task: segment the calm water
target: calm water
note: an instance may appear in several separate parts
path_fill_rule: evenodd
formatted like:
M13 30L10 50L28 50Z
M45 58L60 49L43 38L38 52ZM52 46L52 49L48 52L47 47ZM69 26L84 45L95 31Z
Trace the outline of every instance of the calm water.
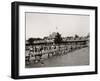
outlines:
M28 65L26 65L26 68L30 68L43 67L54 67L58 66L56 67L61 66L70 66L83 65L89 65L89 48L87 47L85 48L83 48L69 53L61 56L55 56L48 58L50 59L43 60L43 64L39 63L36 64L32 63Z

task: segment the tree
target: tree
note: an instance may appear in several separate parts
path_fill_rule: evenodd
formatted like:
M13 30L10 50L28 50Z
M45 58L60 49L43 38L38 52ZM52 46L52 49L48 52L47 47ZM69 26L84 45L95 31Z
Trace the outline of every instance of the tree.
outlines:
M30 38L26 41L28 41L29 45L33 45L34 41L34 38Z
M86 37L89 38L90 36L89 32Z
M79 38L80 37L76 34L75 33L75 38Z
M60 33L59 35L58 31L56 35L55 34L54 43L56 44L60 44L62 42L62 38Z

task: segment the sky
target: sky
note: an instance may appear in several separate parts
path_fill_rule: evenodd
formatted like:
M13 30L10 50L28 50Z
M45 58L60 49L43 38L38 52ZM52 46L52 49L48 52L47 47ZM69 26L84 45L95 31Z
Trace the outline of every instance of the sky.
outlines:
M73 36L76 34L80 36L85 36L89 33L90 21L90 16L88 15L83 15L67 14L58 14L42 13L32 13L29 12L25 13L26 20L25 18L26 26L26 39L31 38L29 37L38 38L43 38L44 36L48 36L53 32L58 32L60 33L62 37Z

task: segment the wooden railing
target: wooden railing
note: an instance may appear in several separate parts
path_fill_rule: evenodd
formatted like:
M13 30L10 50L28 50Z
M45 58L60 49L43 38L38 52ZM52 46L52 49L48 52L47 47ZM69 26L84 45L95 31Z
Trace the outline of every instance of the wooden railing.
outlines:
M25 56L25 60L29 62L31 61L29 60L33 57L35 58L33 59L34 61L39 60L41 59L43 55L47 55L48 57L46 58L49 58L51 54L52 56L55 55L60 55L67 54L69 52L79 49L84 47L88 47L88 45L67 45L69 46L65 45L65 47L60 47L59 45L59 48L54 49L42 50L38 52L34 52L33 50L27 50L29 51L27 55ZM38 60L37 58L38 56Z

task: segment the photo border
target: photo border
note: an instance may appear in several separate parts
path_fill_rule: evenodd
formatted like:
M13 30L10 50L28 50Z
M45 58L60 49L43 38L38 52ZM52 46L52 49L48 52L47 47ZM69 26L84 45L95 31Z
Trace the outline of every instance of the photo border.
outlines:
M96 6L89 6L73 5L55 4L43 3L39 3L23 2L12 2L11 11L12 16L11 17L11 21L12 19L11 24L12 22L11 26L12 24L11 33L11 48L12 46L11 51L11 77L14 79L18 79L33 78L37 78L48 77L52 77L65 76L80 75L96 74L98 73L97 62L98 59L96 58L98 57L97 54L98 49L97 46L98 43L97 38L98 34L97 36L97 23L98 25L97 21L98 23L97 19L97 15L98 11ZM36 75L32 75L20 76L19 73L19 7L20 5L27 6L36 6L45 7L49 7L64 8L69 8L80 9L84 9L95 10L95 71L82 72L68 73L51 74Z

